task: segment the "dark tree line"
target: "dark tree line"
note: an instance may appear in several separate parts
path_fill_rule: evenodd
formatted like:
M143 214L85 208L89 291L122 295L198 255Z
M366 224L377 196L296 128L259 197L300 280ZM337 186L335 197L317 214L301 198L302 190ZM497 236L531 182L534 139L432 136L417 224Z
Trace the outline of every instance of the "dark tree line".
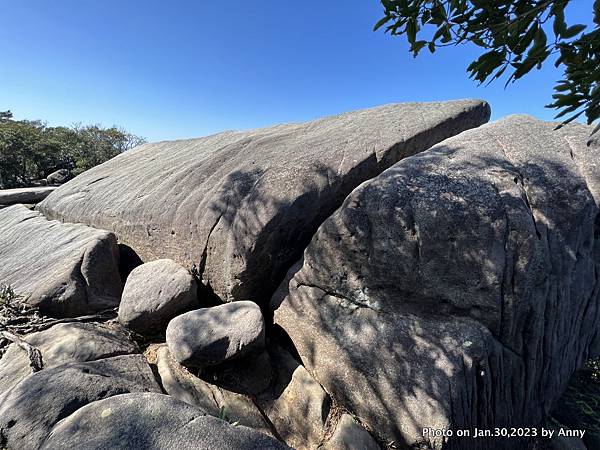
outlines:
M0 188L9 188L29 186L37 180L44 179L51 173L60 169L66 169L76 175L144 142L144 138L129 133L115 126L107 128L97 125L74 125L70 127L50 127L38 120L14 120L11 111L0 112Z

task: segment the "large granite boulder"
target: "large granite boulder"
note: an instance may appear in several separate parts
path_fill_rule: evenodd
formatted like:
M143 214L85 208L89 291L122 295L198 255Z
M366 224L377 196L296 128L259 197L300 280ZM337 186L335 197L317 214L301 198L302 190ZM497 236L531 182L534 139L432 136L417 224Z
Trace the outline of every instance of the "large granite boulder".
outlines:
M82 363L70 363L43 370L31 375L0 396L0 448L17 449L38 449L51 430L58 422L89 403L116 395L133 392L161 392L150 368L142 355L125 355ZM78 447L53 447L57 448L80 448Z
M289 448L276 440L255 430L242 426L232 426L223 420L205 415L204 411L165 395L148 393L119 395L87 405L65 419L54 428L42 447L47 450L64 449L94 450L99 449L124 450L137 449L160 450L285 450Z
M375 176L402 158L424 150L446 138L486 122L490 113L489 106L483 101L465 100L453 102L393 104L298 124L283 125L250 131L222 133L204 138L142 145L84 173L59 188L37 207L49 217L71 222L79 222L115 232L121 241L136 250L145 261L169 257L190 269L195 266L203 282L224 300L251 300L266 304L292 263L297 260L322 221L338 208L348 193L362 182Z
M520 449L525 443L518 438L500 439L447 438L423 434L423 429L486 429L505 426L538 426L568 382L570 375L597 347L600 318L600 172L598 140L586 145L592 128L576 124L554 131L556 125L524 116L514 116L455 136L425 152L402 161L350 193L339 210L323 223L298 262L272 299L275 323L288 332L306 367L335 399L387 442L410 445L425 441L434 448Z
M119 326L103 324L81 323L65 323L56 325L47 330L29 334L22 339L41 352L44 370L66 363L92 361L109 357L130 354L138 352L137 345L130 340L125 332ZM0 394L8 390L32 373L28 356L26 352L15 344L11 344L0 360Z
M126 280L118 312L118 321L131 330L141 334L161 333L172 318L197 305L197 287L195 279L186 269L169 259L161 259L138 266L131 272Z
M110 232L95 229L79 224L63 224L57 221L46 220L39 212L32 211L22 205L15 205L0 210L0 283L11 285L17 293L26 297L26 302L39 307L42 312L55 316L77 316L109 308L118 305L122 284L118 269L119 256L116 237Z

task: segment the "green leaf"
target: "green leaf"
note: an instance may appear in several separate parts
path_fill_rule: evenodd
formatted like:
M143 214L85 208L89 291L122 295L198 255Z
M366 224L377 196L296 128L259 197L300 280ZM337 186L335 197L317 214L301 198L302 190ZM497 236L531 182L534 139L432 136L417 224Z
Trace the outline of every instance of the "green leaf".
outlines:
M387 11L396 11L396 5L394 1L392 0L381 0L381 3Z
M409 19L406 26L406 32L409 43L414 44L414 43L416 39L416 31L417 31L415 22L413 19Z
M567 26L565 20L564 13L563 9L558 9L555 13L555 18L553 24L553 30L555 35L558 36L562 36L567 30Z
M373 29L373 31L377 31L377 30L388 22L392 19L392 16L385 16L376 23Z
M428 42L424 40L419 40L421 41L416 41L411 47L410 49L413 53L414 56L417 56L420 51L426 45L427 45Z
M567 28L564 32L561 37L565 39L569 39L574 37L584 30L587 26L582 24L578 24Z

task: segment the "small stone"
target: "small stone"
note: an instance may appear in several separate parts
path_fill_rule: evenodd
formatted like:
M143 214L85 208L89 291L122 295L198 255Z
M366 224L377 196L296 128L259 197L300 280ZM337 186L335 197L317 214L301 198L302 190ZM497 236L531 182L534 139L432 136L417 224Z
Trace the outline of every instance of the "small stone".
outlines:
M197 285L195 279L186 269L169 259L162 259L140 265L132 271L126 281L118 313L119 322L131 330L141 334L149 334L161 332L172 318L188 309L197 302Z
M265 324L260 308L254 303L250 301L239 301L208 308L199 309L178 316L169 323L166 333L166 340L170 351L174 358L184 365L194 367L215 365L234 358L238 358L253 352L261 352L265 346Z

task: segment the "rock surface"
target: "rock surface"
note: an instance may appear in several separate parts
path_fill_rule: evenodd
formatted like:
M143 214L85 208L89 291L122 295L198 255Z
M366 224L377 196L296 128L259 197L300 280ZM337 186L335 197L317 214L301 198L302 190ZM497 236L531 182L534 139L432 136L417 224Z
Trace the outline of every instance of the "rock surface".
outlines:
M259 430L267 434L272 435L269 425L265 420L260 411L249 397L224 389L209 383L193 375L172 358L167 347L163 346L157 350L157 366L163 388L171 397L200 408L210 415L217 417L224 414L230 421Z
M67 416L89 403L115 395L132 392L161 392L149 367L142 355L127 355L114 357L86 363L71 363L40 371L30 376L0 396L0 447L11 449L38 449L54 425ZM80 448L78 447L53 447L57 448Z
M62 184L68 181L73 177L70 171L66 169L60 169L54 172L53 172L46 177L47 183L52 184Z
M38 306L42 312L54 316L75 316L106 309L118 305L122 287L118 269L118 251L116 237L111 233L95 229L79 224L63 224L57 221L48 221L39 212L31 211L22 205L14 205L0 211L0 282L11 285L18 294L27 296L27 303Z
M425 152L402 161L352 192L338 211L322 224L305 253L273 298L274 320L289 334L308 370L342 406L356 415L384 439L406 446L423 441L422 428L488 428L498 426L538 426L568 382L571 373L588 358L599 331L600 253L600 171L598 142L585 146L592 128L574 124L554 132L555 124L538 121L526 116L513 116L453 137ZM523 448L520 439L495 440L451 439L451 448ZM429 443L435 448L442 448L442 438L432 438Z
M337 424L334 432L330 439L322 445L319 449L326 450L380 450L380 447L369 433L353 419L351 415L344 413L340 418Z
M40 350L42 354L43 368L49 369L65 363L91 361L114 356L136 353L139 349L118 326L87 323L66 323L58 324L47 330L27 335L23 338L26 342ZM31 370L27 353L15 344L11 344L0 360L0 394L8 390L31 374Z
M62 186L37 207L49 217L71 222L79 222L115 232L121 241L136 250L145 261L168 257L189 268L196 266L204 283L208 285L224 300L251 300L266 304L290 266L300 255L321 222L336 210L350 191L364 181L375 176L402 158L417 153L446 138L486 122L490 113L489 106L483 101L466 100L449 102L393 104L303 123L278 126L250 131L222 133L204 138L142 145L84 173Z
M193 277L186 269L169 259L162 259L143 264L134 269L129 275L125 283L118 312L119 322L128 328L140 334L157 333L161 332L172 318L189 309L197 303L197 289L196 282Z
M315 449L321 444L325 434L325 424L330 411L331 399L315 379L285 350L277 346L271 349L271 356L276 372L276 380L272 387L257 398L257 402L274 426L279 434L285 442L296 450Z
M11 205L25 203L36 203L40 202L56 189L56 187L39 186L41 187L37 187L21 188L0 190L0 205L8 206Z
M175 359L186 366L197 367L208 366L218 364L234 358L238 358L252 352L259 352L263 350L265 345L265 326L263 317L259 307L255 303L248 301L239 301L208 308L203 308L183 314L172 320L168 325L166 333L166 340L170 351Z
M283 450L289 448L276 440L259 432L243 426L232 426L222 420L208 416L200 409L161 394L125 394L89 404L63 420L55 427L42 448L48 450L63 448L67 449L94 450L98 449L127 450L138 448L157 450Z

